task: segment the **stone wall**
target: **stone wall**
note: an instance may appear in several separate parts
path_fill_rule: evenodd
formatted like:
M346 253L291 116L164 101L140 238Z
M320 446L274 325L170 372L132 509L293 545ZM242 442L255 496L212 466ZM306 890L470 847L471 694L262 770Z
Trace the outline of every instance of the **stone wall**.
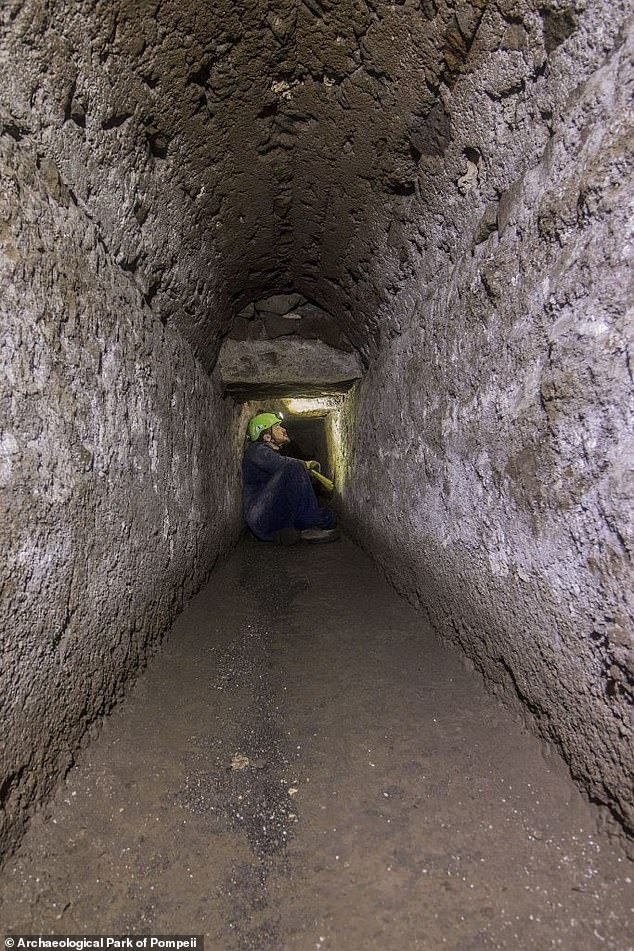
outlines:
M183 340L152 317L137 286L109 257L87 216L80 211L50 161L28 148L10 121L0 135L0 626L3 635L0 668L0 854L13 845L32 807L46 796L82 741L140 669L183 604L200 586L218 557L235 540L240 522L236 443L226 436L237 422L234 410L219 398L219 385L205 375Z
M631 61L622 36L596 70L574 86L569 76L549 103L550 135L498 200L487 203L487 182L474 183L463 201L461 223L468 240L445 267L441 251L434 280L427 259L394 303L393 324L401 327L348 400L341 426L347 503L355 536L374 553L400 591L425 609L436 628L465 651L490 682L509 696L519 697L545 735L555 742L593 800L606 805L627 829L634 830L633 757L631 711L634 672L632 632L632 405L631 320L628 315L632 156L628 144L626 92ZM492 129L487 169L494 168L496 136Z

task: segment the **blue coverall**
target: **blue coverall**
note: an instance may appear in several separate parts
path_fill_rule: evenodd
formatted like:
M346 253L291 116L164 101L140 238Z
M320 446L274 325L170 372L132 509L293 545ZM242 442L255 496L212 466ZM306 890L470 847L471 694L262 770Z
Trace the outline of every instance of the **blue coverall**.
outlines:
M243 459L243 504L246 523L256 537L264 541L273 541L276 533L283 529L294 528L299 530L311 528L331 529L336 526L336 514L330 509L319 506L312 483L303 461L283 456L266 442L250 442L246 448Z

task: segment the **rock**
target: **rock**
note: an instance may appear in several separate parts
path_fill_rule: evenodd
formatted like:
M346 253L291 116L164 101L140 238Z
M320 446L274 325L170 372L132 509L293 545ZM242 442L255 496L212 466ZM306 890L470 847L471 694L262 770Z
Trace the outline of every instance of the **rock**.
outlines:
M307 303L296 309L302 317L297 333L305 339L320 339L330 346L341 349L347 349L346 345L342 347L342 334L333 317L323 309L312 303Z
M39 161L38 165L43 179L50 195L58 203L66 207L69 205L69 192L61 178L57 167L52 160L46 158Z
M477 245L488 238L490 234L497 230L498 224L498 202L493 202L488 204L482 217L478 223L474 237L474 241Z
M302 319L300 315L295 313L291 313L281 316L274 313L262 312L264 325L267 336L272 339L283 336L292 334L296 332Z
M339 340L337 346L337 348L346 352L351 353L356 352L356 349L350 340L344 332L340 331L339 336Z
M234 319L229 335L233 339L241 341L248 339L249 329L249 321L245 318L237 315Z
M307 339L319 339L332 347L339 348L341 336L339 328L331 318L323 319L313 316L307 316L302 321L299 330L299 335Z
M410 143L415 152L415 158L421 155L442 156L447 149L451 138L451 119L441 102L437 102L423 120L419 120L410 133Z
M518 51L522 50L526 47L528 36L524 27L520 24L511 23L507 28L504 34L502 42L502 49Z
M303 303L305 299L301 295L293 293L294 294L282 294L274 295L268 298L260 300L255 303L255 310L262 311L279 315L284 315Z
M263 384L276 386L292 384L298 392L304 387L311 389L337 384L348 384L362 375L361 361L356 353L349 354L329 346L320 340L308 340L293 336L285 337L274 340L237 341L226 338L220 353L219 364L222 381L227 387L236 386L247 389Z
M291 197L287 195L279 195L274 199L273 206L274 213L279 217L285 217L288 213L290 209L292 201Z
M550 10L546 8L541 13L543 20L544 43L547 54L549 55L569 37L573 34L576 28L576 22L574 14L568 10Z
M320 318L308 316L302 319L301 324L298 328L298 334L304 339L321 339L320 329L323 324Z
M260 319L255 319L248 322L248 340L258 340L263 339L265 335L264 330L264 322Z
M498 229L501 236L506 229L523 190L523 181L521 178L502 194L498 206Z
M333 319L327 311L316 305L310 302L306 302L296 308L296 312L303 317L308 317L329 320Z

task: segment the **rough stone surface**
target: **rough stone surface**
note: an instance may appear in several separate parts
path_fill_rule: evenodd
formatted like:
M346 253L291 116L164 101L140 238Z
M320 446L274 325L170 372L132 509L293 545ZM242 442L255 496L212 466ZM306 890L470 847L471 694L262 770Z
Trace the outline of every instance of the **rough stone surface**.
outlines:
M271 313L264 313L264 325L267 336L271 339L292 334L296 332L298 323L301 319L298 315L292 314L288 314L281 316Z
M41 802L72 762L77 748L122 694L181 607L202 584L218 556L234 541L239 523L239 494L235 448L225 432L233 430L235 411L220 399L218 384L207 377L184 341L154 318L127 274L112 262L93 226L61 185L53 164L39 158L4 129L0 135L0 625L3 635L0 668L0 855L13 845L35 803Z
M304 298L298 294L280 294L271 296L262 300L255 302L254 307L256 311L281 316L293 311L297 306L305 302Z
M250 321L246 318L240 315L239 315L234 318L229 335L230 338L235 340L242 341L248 339L249 333L249 327Z
M539 729L560 748L576 779L630 831L634 828L632 714L634 667L632 632L632 326L627 304L632 285L628 219L631 215L632 150L625 98L631 71L628 47L617 47L567 99L563 79L548 140L505 193L504 228L476 246L482 237L477 221L490 186L478 181L461 222L465 238L451 265L426 281L419 270L392 305L401 329L347 401L341 423L347 503L357 535L378 557L399 589L425 609L437 628L462 647L497 690L520 699ZM576 41L575 56L582 63L596 46L604 21L589 21L595 31ZM561 59L551 66L562 78L571 66ZM524 108L532 109L540 97L524 100Z
M298 326L297 332L306 339L320 339L330 346L352 352L354 349L347 338L331 315L318 306L307 303L297 308L298 314L303 318Z
M270 389L271 395L287 393L291 395L306 396L324 392L340 392L347 389L362 373L361 363L356 353L346 353L328 346L319 340L306 340L296 337L285 336L274 340L239 341L227 339L221 351L219 365L222 380L229 392L237 393L248 392L248 388L254 388L254 398L257 398L256 388L265 393Z

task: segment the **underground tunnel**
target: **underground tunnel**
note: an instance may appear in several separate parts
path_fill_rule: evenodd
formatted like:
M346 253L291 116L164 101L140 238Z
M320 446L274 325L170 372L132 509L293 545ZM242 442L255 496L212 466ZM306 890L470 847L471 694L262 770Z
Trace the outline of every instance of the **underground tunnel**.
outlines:
M419 621L422 657L429 629L461 664L567 770L613 844L630 849L634 820L632 729L632 614L631 111L631 10L625 0L471 0L238 0L234 3L175 0L7 0L2 7L0 298L1 669L0 854L11 860L33 815L38 817L148 664L165 650L165 634L210 579L220 577L239 542L250 571L269 559L292 578L309 556L302 548L283 553L243 538L240 465L247 419L262 408L284 413L304 454L319 454L336 485L335 503L346 538L314 556L334 560L326 615L349 597L338 585L356 577L344 558L364 552ZM525 947L507 942L459 947Z

